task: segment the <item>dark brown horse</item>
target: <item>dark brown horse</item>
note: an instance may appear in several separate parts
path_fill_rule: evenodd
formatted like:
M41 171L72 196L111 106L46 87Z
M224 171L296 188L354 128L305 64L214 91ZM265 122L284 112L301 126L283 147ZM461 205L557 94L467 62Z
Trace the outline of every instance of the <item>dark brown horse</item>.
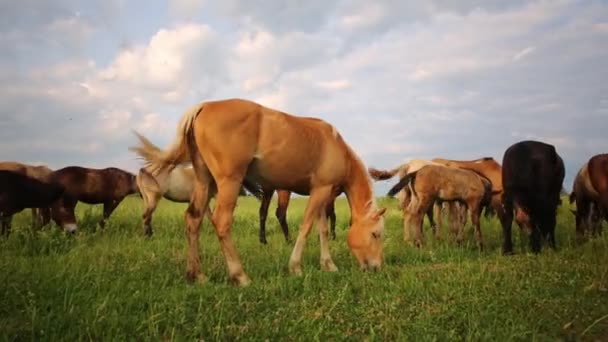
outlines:
M0 170L12 171L28 177L33 178L46 183L50 182L51 176L53 171L48 167L40 165L30 165L12 161L7 161L3 162L0 162ZM32 228L37 229L50 221L50 208L32 208ZM7 216L2 219L2 224L10 227L12 219L12 216Z
M139 192L136 182L135 175L123 170L116 168L94 169L75 166L69 166L54 172L53 177L57 182L65 187L65 192L61 199L54 204L52 210L53 220L67 231L74 232L77 228L76 220L74 212L77 202L83 202L89 204L103 204L103 217L99 223L102 228L105 226L105 222L114 210L127 195Z
M45 208L49 206L59 198L63 194L64 189L60 184L52 182L44 182L17 172L0 170L0 218L2 221L0 233L7 236L10 232L10 220L5 220L26 208Z

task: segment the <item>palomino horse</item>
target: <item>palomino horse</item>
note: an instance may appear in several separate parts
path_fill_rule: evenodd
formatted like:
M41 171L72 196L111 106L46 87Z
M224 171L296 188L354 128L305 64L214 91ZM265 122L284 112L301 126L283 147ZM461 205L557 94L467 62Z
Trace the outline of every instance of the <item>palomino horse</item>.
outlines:
M286 241L289 242L289 231L286 218L291 194L291 192L286 190L277 190L278 202L275 214L279 222ZM267 242L265 225L267 217L269 204L275 191L274 189L263 189L262 203L259 210L260 220L260 224L259 239L261 243L266 244ZM343 191L339 190L336 190L332 200L328 202L326 209L326 215L330 222L331 237L334 241L336 237L335 233L336 221L335 206L334 208L335 198Z
M335 187L343 187L351 208L352 222L347 239L349 247L362 269L378 269L382 262L382 236L384 225L383 215L386 209L377 209L371 183L364 165L333 126L319 119L298 117L271 109L250 101L238 99L216 101L199 103L188 110L182 117L174 143L149 163L154 173L163 173L180 163L192 161L196 175L195 190L185 216L188 234L187 278L204 282L205 278L201 272L198 242L200 225L211 194L217 189L217 197L213 217L216 231L226 260L229 277L242 287L251 282L244 270L231 238L233 215L241 182L246 179L267 188L282 189L306 195L310 195L298 236L289 263L290 272L298 275L302 274L301 260L304 247L313 224L317 222L320 239L320 262L322 270L337 271L329 250L327 222L325 209Z
M475 229L475 235L479 248L483 247L482 237L479 220L483 206L490 201L491 193L491 184L489 180L471 171L439 165L427 165L401 179L394 187L390 189L388 194L392 196L406 186L409 186L413 198L409 205L407 210L412 215L411 219L414 223L416 228L415 235L415 242L417 246L422 246L422 220L424 215L432 206L435 201L446 202L453 202L457 201L465 204L471 213L471 221ZM452 231L460 243L462 239L462 229L458 228L456 222L452 222Z
M37 166L9 161L0 162L0 170L12 171L38 180L42 182L49 182L53 171L49 168L45 166ZM50 218L50 208L32 208L31 212L32 214L32 228L37 229L49 222ZM3 218L3 224L10 228L12 216L7 216Z
M65 192L61 199L54 204L52 208L52 215L55 222L69 232L75 232L77 228L76 220L74 212L77 202L80 201L89 204L103 204L103 217L99 223L102 228L105 226L105 222L114 210L127 195L139 192L134 175L126 171L116 168L94 169L75 166L70 166L58 170L54 172L54 179L65 188Z
M9 235L10 231L10 218L15 214L26 208L47 208L63 194L64 188L60 185L51 181L43 181L30 177L18 172L4 170L0 170L0 219L2 222L0 229L1 235Z
M161 196L174 202L189 202L194 188L195 180L195 174L191 163L178 165L169 172L165 172L154 177L148 170L150 166L141 168L137 176L137 183L141 193L145 210L143 216L144 235L151 236L153 232L151 223L152 215L156 208ZM275 190L270 188L258 189L254 184L250 184L245 180L243 185L255 196L261 199L259 214L260 221L259 238L261 243L267 244L265 227L269 205ZM291 192L284 190L277 190L278 196L278 205L276 213L286 241L289 241L289 232L286 218L286 214ZM131 150L144 160L153 160L154 156L163 151L138 132L134 132L138 139L141 147L132 147ZM335 216L333 200L327 207L327 214L331 221L332 237L335 237ZM211 221L211 211L208 205L207 216Z

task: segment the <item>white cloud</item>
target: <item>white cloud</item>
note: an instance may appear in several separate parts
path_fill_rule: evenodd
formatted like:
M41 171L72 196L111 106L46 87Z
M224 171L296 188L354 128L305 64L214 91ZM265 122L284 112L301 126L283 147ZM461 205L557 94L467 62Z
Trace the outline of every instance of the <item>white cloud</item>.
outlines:
M153 36L146 45L139 45L120 52L111 65L100 72L99 77L105 81L123 81L138 86L166 89L176 87L185 80L191 80L193 71L213 71L213 68L201 68L197 66L205 56L205 52L214 49L215 33L207 25L193 24L185 24L172 29L161 29Z

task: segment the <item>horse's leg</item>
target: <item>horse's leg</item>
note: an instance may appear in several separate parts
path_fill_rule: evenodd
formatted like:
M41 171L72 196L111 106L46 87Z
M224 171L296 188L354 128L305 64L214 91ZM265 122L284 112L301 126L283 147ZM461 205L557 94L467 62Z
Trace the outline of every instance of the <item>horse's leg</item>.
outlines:
M329 219L330 223L331 238L334 240L336 239L336 230L335 232L336 227L336 223L335 202L335 198L334 198L327 204L326 209L327 218Z
M290 242L288 225L286 219L287 213L287 209L289 205L291 193L288 191L278 191L277 194L278 199L277 208L275 214L278 220L284 235L286 243Z
M319 208L317 225L318 227L320 242L320 263L321 269L325 271L329 271L333 272L338 270L331 257L328 238L329 238L328 223L328 216L326 211L329 204L331 200L331 187L329 187L329 190L325 196L326 197L324 202Z
M102 229L105 228L105 223L111 215L112 213L121 202L124 198L125 197L120 197L122 198L114 199L105 202L103 206L103 215L102 219L99 223L99 224Z
M416 209L414 214L415 220L415 233L414 240L417 247L422 247L424 243L423 235L422 231L424 218L425 214L431 209L434 202L433 199L423 194L418 194L417 204Z
M577 198L576 203L577 212L575 217L576 221L576 239L579 243L584 241L586 231L588 231L589 224L591 212L591 202L586 199L581 198Z
M322 206L326 205L327 198L331 190L331 187L324 187L322 188L313 188L310 194L306 207L302 223L301 223L297 239L289 261L289 269L292 274L300 275L302 274L301 265L301 260L304 247L312 226L319 217L319 213ZM325 257L323 248L326 247L321 241L321 258ZM325 223L325 230L326 228L326 221Z
M142 215L143 223L144 235L150 238L153 234L153 228L151 223L153 214L157 208L160 198L160 194L156 193L150 194L142 194L142 198L144 198L144 202L145 210L143 216Z
M216 204L213 215L215 225L216 233L219 239L226 261L230 279L240 286L247 286L251 281L244 271L240 259L231 239L231 231L233 220L234 211L241 186L241 179L236 179L233 177L220 177L216 177L217 191Z
M437 225L434 218L435 208L438 204L435 200L434 203L427 209L426 213L425 213L429 221L432 232L435 237L437 236Z
M51 218L51 209L50 207L46 207L44 208L39 208L40 225L38 228L38 229L42 229L44 227L50 222Z
M11 228L12 215L7 215L9 216L2 216L0 217L1 225L1 235L9 237Z
M480 220L482 208L480 201L473 201L467 205L470 213L472 223L474 228L476 241L480 250L483 250L483 244L482 233L480 227Z
M411 192L404 192L403 199L404 200L400 203L404 206L401 207L403 214L404 242L408 243L411 239L412 222L416 208L417 203L417 199L414 197L409 195Z
M266 223L269 205L271 201L272 197L274 193L274 189L263 189L263 194L259 210L259 224L260 222L259 231L259 242L263 244L267 244L266 233L266 229L265 225Z
M200 226L209 203L210 191L210 186L209 181L205 181L206 176L200 176L195 182L189 206L185 212L186 232L188 243L186 275L187 279L191 281L195 281L202 283L206 281L206 276L200 271L201 265L199 253L199 238Z
M435 218L436 222L434 234L436 239L441 239L441 231L443 223L443 210L442 212L443 203L440 203L436 202L433 207L434 212L433 215Z
M38 208L31 208L31 214L32 218L31 227L32 231L36 230L39 226L40 222L39 224L40 219L39 218L39 213Z

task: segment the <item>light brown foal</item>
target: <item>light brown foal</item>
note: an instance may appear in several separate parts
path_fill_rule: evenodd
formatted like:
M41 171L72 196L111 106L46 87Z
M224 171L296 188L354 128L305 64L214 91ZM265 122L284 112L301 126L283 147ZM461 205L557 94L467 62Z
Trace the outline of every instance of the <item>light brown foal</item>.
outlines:
M348 246L362 269L379 269L382 262L382 237L384 226L383 214L386 210L377 208L373 194L371 182L365 166L332 125L318 119L298 117L277 111L247 100L230 99L201 103L189 109L183 116L178 127L176 140L168 149L159 153L148 163L152 172L162 172L184 162L192 161L196 175L196 183L190 204L185 214L188 236L187 278L204 282L206 278L201 272L198 242L199 238L199 228L212 193L217 189L216 204L213 214L214 225L225 257L230 278L243 287L250 282L231 239L233 215L241 183L245 179L269 188L282 189L309 196L302 223L289 263L290 273L302 275L301 262L303 250L313 224L317 223L320 240L320 262L322 270L337 271L329 251L327 219L325 209L332 198L332 189L342 186L349 202L353 222L348 233Z

